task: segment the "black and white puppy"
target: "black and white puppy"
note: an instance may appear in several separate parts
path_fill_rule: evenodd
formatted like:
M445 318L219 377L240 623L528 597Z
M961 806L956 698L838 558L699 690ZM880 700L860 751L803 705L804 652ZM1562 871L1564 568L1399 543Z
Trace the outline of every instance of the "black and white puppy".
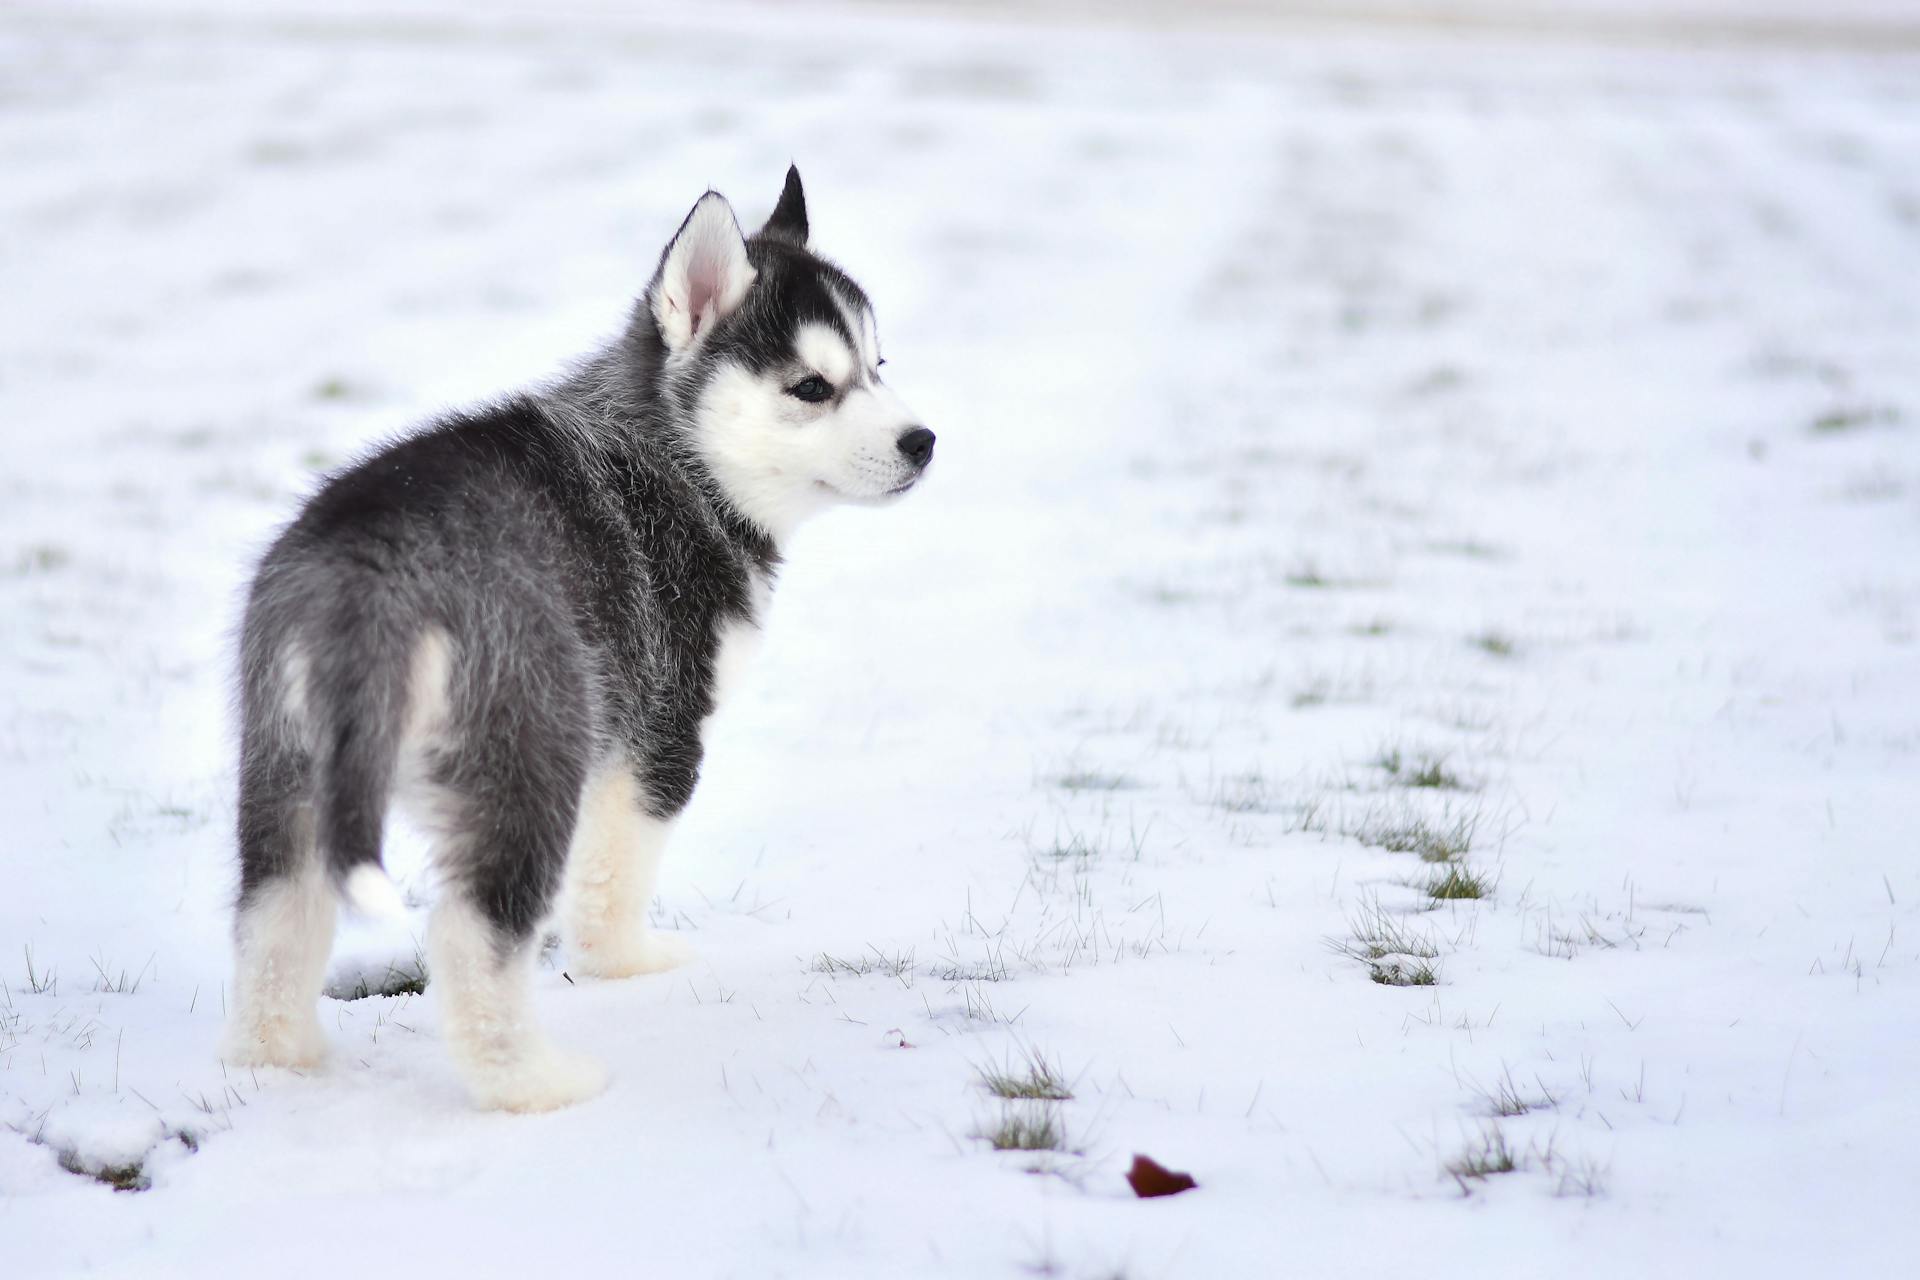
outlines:
M560 1107L597 1094L606 1078L598 1063L552 1046L534 1025L530 975L544 920L560 909L574 970L610 978L668 969L686 957L679 941L648 932L646 916L664 846L699 777L703 727L754 640L784 540L802 519L836 502L880 503L910 489L930 463L935 439L882 382L873 313L865 293L841 270L811 252L800 175L791 169L772 217L748 238L722 195L702 195L672 239L621 337L558 384L431 424L329 480L262 558L247 604L241 645L240 890L235 931L237 995L224 1055L241 1064L314 1065L326 1049L316 1011L341 894L365 911L394 910L398 898L380 863L383 822L395 802L429 832L441 890L428 927L428 964L445 1040L478 1106L530 1111Z

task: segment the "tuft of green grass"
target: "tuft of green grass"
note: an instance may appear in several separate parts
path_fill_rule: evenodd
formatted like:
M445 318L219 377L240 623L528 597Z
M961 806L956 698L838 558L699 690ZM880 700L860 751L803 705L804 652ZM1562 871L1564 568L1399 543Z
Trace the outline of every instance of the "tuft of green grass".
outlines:
M862 976L878 972L905 982L915 970L916 958L913 948L888 954L869 943L869 955L848 959L822 952L810 966L813 971L831 976L839 975Z
M974 1136L988 1142L995 1151L1065 1151L1067 1143L1066 1131L1057 1107L1051 1104L1036 1106L1008 1106L993 1124L977 1131Z
M64 547L49 543L39 543L24 548L16 555L12 568L12 574L21 576L50 573L67 568L72 562L72 553Z
M1290 816L1284 830L1289 834L1305 832L1323 834L1329 830L1330 818L1324 801L1318 797L1311 797L1292 806Z
M176 1142L189 1154L199 1152L200 1136L191 1129L166 1128L155 1145L134 1161L110 1163L88 1158L75 1148L57 1145L44 1134L45 1113L32 1129L9 1120L5 1126L33 1145L46 1147L54 1153L58 1166L68 1173L96 1181L118 1192L141 1192L151 1189L152 1183L145 1168L153 1152L163 1145ZM212 1115L215 1107L202 1096L197 1106Z
M1056 837L1052 844L1037 851L1040 857L1056 862L1087 861L1099 856L1103 851L1098 841L1077 830L1066 834L1064 838Z
M1351 938L1333 942L1334 949L1357 958L1370 961L1392 956L1409 956L1425 959L1435 959L1441 954L1431 935L1409 923L1406 918L1389 911L1373 896L1363 900L1359 913L1349 919Z
M1072 792L1110 792L1133 789L1137 784L1127 775L1116 772L1107 772L1095 769L1074 769L1060 775L1054 781L1059 788Z
M1472 538L1454 540L1438 540L1427 543L1428 550L1438 553L1457 555L1468 559L1495 560L1504 558L1504 554L1498 547Z
M1152 583L1143 588L1141 594L1147 602L1163 607L1177 607L1196 603L1203 598L1199 593L1190 589L1165 583Z
M1819 434L1836 434L1878 424L1890 425L1899 422L1898 411L1889 407L1863 406L1848 406L1831 410L1817 417L1811 424L1812 431Z
M1484 874L1460 865L1448 865L1430 879L1424 887L1427 896L1438 901L1475 900L1492 896L1492 883Z
M356 393L352 384L342 377L333 376L324 379L313 387L313 395L317 400L336 401L348 399Z
M389 964L384 975L372 976L363 973L351 982L331 985L324 991L329 997L344 1001L353 1001L371 998L423 994L429 984L424 954L417 949L412 960Z
M1609 1168L1588 1157L1576 1163L1563 1163L1554 1193L1558 1198L1597 1198L1605 1194Z
M1334 581L1322 573L1314 563L1306 562L1286 572L1283 579L1287 586L1304 589L1325 589L1335 585Z
M1331 699L1333 691L1331 683L1323 679L1316 679L1298 689L1291 697L1290 704L1293 709L1307 709L1324 705Z
M1521 1157L1511 1148L1503 1132L1496 1126L1489 1126L1482 1134L1479 1144L1468 1148L1444 1166L1445 1172L1458 1182L1463 1192L1470 1192L1469 1181L1483 1181L1490 1177L1517 1171L1524 1165Z
M1274 797L1265 776L1257 771L1225 777L1216 785L1212 799L1213 806L1227 813L1266 813L1272 808Z
M1374 761L1397 784L1418 789L1447 790L1467 790L1471 789L1457 774L1447 767L1446 758L1443 754L1423 752L1410 756L1396 746L1383 749Z
M1324 675L1313 675L1297 685L1290 696L1289 705L1297 711L1332 704L1360 704L1370 699L1375 691L1369 678L1335 678Z
M1021 1013L1016 1013L1010 1017L1003 1015L996 1009L988 992L980 983L1004 980L1006 970L999 968L999 977L972 978L961 975L959 970L949 971L955 975L947 980L961 982L964 1000L964 1013L966 1018L971 1021L1011 1025L1019 1019Z
M30 944L25 944L24 948L27 985L27 990L33 994L57 994L58 971L48 968L36 971Z
M130 978L123 967L116 974L102 955L97 955L90 960L97 974L93 990L97 993L128 994L137 993L147 971L151 967L154 957L150 955L145 965Z
M1487 630L1469 637L1469 644L1494 657L1505 658L1511 657L1515 654L1517 646L1513 638L1496 630Z
M1441 953L1430 932L1383 906L1375 896L1363 898L1359 912L1349 919L1350 937L1327 940L1334 951L1368 964L1371 981L1381 986L1432 986L1438 984L1438 971L1434 962Z
M1541 1084L1539 1097L1525 1096L1518 1088L1511 1075L1510 1069L1503 1068L1502 1076L1491 1089L1480 1089L1491 1115L1502 1118L1512 1118L1528 1114L1535 1110L1556 1108L1558 1104L1557 1099Z
M1435 706L1429 713L1431 717L1447 727L1468 733L1485 733L1499 723L1496 714L1488 707L1463 700L1457 700Z
M1463 857L1472 850L1478 823L1478 814L1461 816L1450 823L1432 821L1423 815L1409 813L1396 816L1371 816L1356 827L1343 831L1368 847L1380 848L1390 852L1412 852L1431 863L1447 863Z
M1407 388L1410 393L1421 396L1432 395L1457 388L1465 382L1467 375L1457 366L1442 364L1433 367L1413 380Z
M1349 634L1362 637L1375 638L1386 636L1394 631L1394 625L1390 620L1383 618L1375 618L1353 624L1348 628Z
M1055 1062L1050 1062L1038 1049L1024 1049L1022 1063L976 1068L984 1087L995 1096L1007 1100L1050 1101L1055 1102L1071 1100L1074 1095Z
M1370 979L1377 985L1406 987L1419 986L1434 986L1438 984L1438 971L1431 962L1423 960L1411 961L1396 957L1386 960L1370 962Z
M152 1182L145 1173L143 1164L138 1162L124 1165L88 1165L75 1152L62 1150L57 1158L60 1167L70 1173L91 1178L120 1192L137 1192L149 1190Z

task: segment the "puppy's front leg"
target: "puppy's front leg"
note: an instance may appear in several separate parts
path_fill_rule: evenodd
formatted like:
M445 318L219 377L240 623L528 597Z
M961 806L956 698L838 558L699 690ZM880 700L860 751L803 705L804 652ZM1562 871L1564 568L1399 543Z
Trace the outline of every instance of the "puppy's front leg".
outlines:
M644 793L624 760L600 769L587 783L567 869L564 901L572 964L585 973L609 979L670 970L693 958L693 948L679 938L651 931L646 922L662 856L675 822L648 813Z

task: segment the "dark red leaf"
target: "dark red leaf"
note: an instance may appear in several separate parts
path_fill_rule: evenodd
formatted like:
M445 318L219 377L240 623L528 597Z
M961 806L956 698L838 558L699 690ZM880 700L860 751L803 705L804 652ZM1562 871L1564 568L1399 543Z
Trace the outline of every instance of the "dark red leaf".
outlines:
M1184 1172L1170 1170L1145 1155L1136 1154L1132 1166L1125 1176L1138 1197L1147 1198L1173 1195L1194 1188L1198 1185L1190 1175Z

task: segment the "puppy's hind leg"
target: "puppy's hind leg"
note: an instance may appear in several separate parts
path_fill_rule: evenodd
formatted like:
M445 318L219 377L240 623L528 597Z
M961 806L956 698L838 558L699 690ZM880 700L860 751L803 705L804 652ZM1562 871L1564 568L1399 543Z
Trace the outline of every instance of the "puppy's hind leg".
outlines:
M581 770L569 770L564 750L549 754L487 751L484 746L471 754L473 775L440 779L442 798L434 805L447 821L434 855L443 875L442 899L431 916L428 933L429 990L437 995L443 1037L476 1105L483 1108L527 1112L551 1110L590 1098L606 1087L606 1071L592 1059L556 1048L538 1027L533 1012L533 975L540 931L558 883L579 794Z
M624 759L605 763L587 783L568 864L564 900L573 964L583 972L606 979L666 971L690 960L693 949L679 938L652 931L646 922L661 859L674 823L646 812L642 791Z
M299 751L262 746L265 733L254 732L243 756L239 817L242 886L235 923L235 991L221 1056L230 1064L305 1067L320 1064L327 1050L317 1010L336 919L336 899L315 848L313 810L307 795L307 762Z
M428 929L428 960L432 991L437 992L444 1039L475 1104L481 1108L531 1113L556 1109L593 1097L604 1089L608 1074L594 1059L554 1047L536 1024L532 1008L534 960L538 949L535 934L514 936L467 894L455 892L435 907Z

